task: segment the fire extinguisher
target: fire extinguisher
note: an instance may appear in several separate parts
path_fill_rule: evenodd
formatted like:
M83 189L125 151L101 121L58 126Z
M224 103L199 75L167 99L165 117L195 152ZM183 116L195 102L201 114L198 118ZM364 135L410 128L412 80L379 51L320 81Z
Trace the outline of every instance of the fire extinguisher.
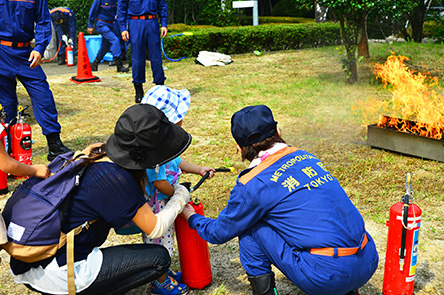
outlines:
M71 42L68 42L65 49L66 53L67 66L74 66L74 58L73 47Z
M25 122L25 117L30 115L25 113L25 110L29 107L27 106L23 107L19 105L17 116L17 122L9 128L10 132L11 144L11 156L16 160L24 164L28 165L32 165L32 133L30 125ZM15 175L14 178L18 179L25 178L25 176Z
M411 189L411 174L407 172L406 181L406 191L400 202L393 205L390 209L390 217L386 224L389 227L388 234L386 256L383 285L383 293L387 295L414 295L414 283L417 263L418 247L418 243L422 210L415 204L413 204L413 192Z
M176 233L182 277L182 281L191 288L196 289L202 289L212 281L212 276L210 258L208 247L208 243L199 236L197 232L189 227L187 222L182 216L177 216L175 223ZM194 209L196 213L204 216L204 208L202 203L196 197L193 201L189 203ZM194 187L190 188L190 183L183 183L189 189L190 193L197 189L209 176L211 172L207 172ZM215 172L231 172L235 170L232 168L217 168Z
M7 124L3 122L7 115L3 108L1 104L0 105L0 144L2 144L5 149L5 150L7 154L8 148L8 141L7 128ZM0 170L0 195L4 195L4 194L8 193L8 189L7 178L8 174Z

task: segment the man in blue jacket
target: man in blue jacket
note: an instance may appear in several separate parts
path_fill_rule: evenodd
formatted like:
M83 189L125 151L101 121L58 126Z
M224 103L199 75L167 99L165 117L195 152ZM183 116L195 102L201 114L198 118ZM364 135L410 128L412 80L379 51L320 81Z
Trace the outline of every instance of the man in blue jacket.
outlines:
M74 54L76 51L76 18L74 13L69 8L65 7L58 7L50 10L51 18L58 37L58 41L61 42L59 51L58 56L58 64L62 65L66 64L65 58L66 54L65 52L67 43L72 45Z
M6 122L10 122L16 115L18 103L16 89L17 84L16 78L22 83L31 98L35 117L47 139L49 149L48 160L52 160L56 155L70 151L60 140L61 127L58 121L58 115L53 95L46 80L46 76L40 65L43 54L51 38L51 21L46 0L36 0L32 1L4 1L0 7L0 102L5 109L7 114ZM35 48L30 47L30 41L35 38Z
M113 60L117 67L117 72L129 72L129 69L123 66L122 57L122 51L120 37L120 31L118 26L114 26L114 22L116 21L117 5L117 0L95 0L92 5L89 14L88 29L88 33L92 35L94 28L94 23L97 32L102 35L102 41L101 46L91 66L92 71L98 71L98 66L105 55L110 49L113 56Z
M262 295L277 295L274 277L271 267L272 263L303 292L314 295L333 295L356 294L356 290L369 280L377 268L378 256L375 245L370 235L366 232L363 219L338 182L328 171L319 159L307 152L287 145L280 136L280 132L269 108L263 105L247 107L235 113L231 120L231 131L243 159L251 161L250 167L240 173L227 205L215 220L195 214L191 206L185 208L183 215L203 239L214 244L224 243L235 237L239 237L240 259L253 289L253 294Z
M149 56L153 77L153 83L157 85L164 85L165 77L162 63L162 59L160 43L160 37L164 38L168 31L167 26L168 12L166 0L143 0L129 4L129 0L118 0L118 6L117 17L121 30L121 34L124 41L130 41L131 46L132 72L133 82L135 89L135 102L140 103L144 95L143 84L147 80L145 79L146 57L146 49L148 49ZM161 27L159 32L159 22Z

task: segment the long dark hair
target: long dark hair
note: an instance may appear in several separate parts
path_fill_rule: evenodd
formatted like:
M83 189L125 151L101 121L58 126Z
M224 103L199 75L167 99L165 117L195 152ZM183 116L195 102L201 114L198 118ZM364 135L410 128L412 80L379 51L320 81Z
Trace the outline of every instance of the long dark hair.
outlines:
M276 143L285 143L285 142L276 131L273 135L261 141L249 146L241 147L241 156L243 161L246 159L250 161L250 162L255 158L256 158L260 151L269 149L270 148Z
M92 165L93 164L106 156L105 143L101 144L103 145L93 148L88 156L88 158L83 161L79 166L79 167ZM122 169L124 169L130 173L135 180L142 192L144 192L147 179L146 169L138 170L127 169L122 167Z

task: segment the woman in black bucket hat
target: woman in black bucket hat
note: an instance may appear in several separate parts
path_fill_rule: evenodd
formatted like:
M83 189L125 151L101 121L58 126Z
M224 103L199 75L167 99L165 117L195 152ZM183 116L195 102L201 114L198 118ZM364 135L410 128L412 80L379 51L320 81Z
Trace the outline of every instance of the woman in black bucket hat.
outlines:
M189 191L181 185L174 185L175 192L164 210L158 214L153 213L147 203L143 193L146 179L146 169L155 167L176 157L186 150L191 141L191 136L180 127L170 122L160 110L150 105L134 105L126 110L117 121L114 132L105 144L94 144L83 151L90 156L85 161L87 168L79 185L71 196L69 213L62 227L62 232L67 232L88 220L95 220L88 229L75 237L74 255L75 259L75 293L80 294L124 294L130 290L155 280L161 281L171 263L169 253L163 246L148 244L131 244L99 248L105 242L111 228L117 229L132 221L142 230L152 238L158 238L169 227L190 199ZM30 264L11 258L11 269L17 283L23 283L29 288L43 294L68 294L66 258L66 246L58 250L55 256L43 261ZM175 294L188 294L188 288L176 288Z

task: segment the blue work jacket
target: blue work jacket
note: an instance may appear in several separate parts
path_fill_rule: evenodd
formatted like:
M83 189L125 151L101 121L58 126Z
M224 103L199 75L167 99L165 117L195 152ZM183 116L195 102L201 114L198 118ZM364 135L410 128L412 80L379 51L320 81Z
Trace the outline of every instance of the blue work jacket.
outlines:
M214 244L220 244L240 235L259 221L265 222L275 231L286 240L288 244L296 250L304 250L312 248L339 247L354 247L359 245L365 231L364 221L356 207L352 203L336 179L332 177L318 158L308 152L291 147L287 147L269 156L256 167L244 170L237 179L236 185L231 192L230 198L225 209L221 211L217 219L210 219L197 214L191 216L189 220L190 227L196 230L203 239Z
M15 42L28 42L35 38L35 46L34 50L39 52L43 56L45 50L51 39L51 21L47 3L47 0L20 1L0 0L0 40Z
M100 20L108 22L114 22L116 17L117 11L117 0L95 0L90 9L89 16L88 24L88 28L93 28L95 20Z
M118 0L118 8L117 17L122 32L128 30L128 24L129 16L139 16L149 14L158 16L160 23L161 27L167 27L168 11L167 4L166 0L143 0L139 1L129 0Z

